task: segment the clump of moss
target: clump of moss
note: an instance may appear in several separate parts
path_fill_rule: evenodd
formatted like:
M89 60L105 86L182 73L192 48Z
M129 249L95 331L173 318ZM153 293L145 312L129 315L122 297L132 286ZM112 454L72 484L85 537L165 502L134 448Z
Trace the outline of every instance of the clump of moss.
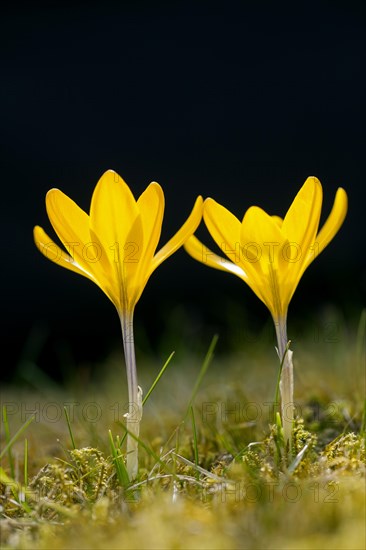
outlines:
M305 423L303 418L296 418L294 423L293 436L293 448L294 454L297 454L303 450L304 446L308 446L309 449L314 449L317 443L317 435L306 429L305 429L304 425Z
M342 472L366 472L366 461L365 438L352 432L346 434L342 434L326 446L324 450L320 454L321 458L326 462L328 468Z
M70 461L59 461L53 464L46 464L33 479L30 484L30 488L40 496L47 495L47 499L57 501L60 505L83 504L94 502L102 494L104 493L114 475L112 464L104 458L101 452L97 449L90 447L79 449L75 449L68 452Z

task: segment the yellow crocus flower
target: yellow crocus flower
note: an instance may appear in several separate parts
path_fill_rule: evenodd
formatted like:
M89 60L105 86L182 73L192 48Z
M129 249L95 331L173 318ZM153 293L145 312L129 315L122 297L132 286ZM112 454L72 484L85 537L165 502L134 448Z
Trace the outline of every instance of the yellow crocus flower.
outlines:
M52 226L65 249L60 248L38 225L34 229L34 239L37 246L44 256L61 266L80 274L97 284L113 303L118 311L121 323L126 364L129 396L129 412L127 416L127 429L137 437L139 433L139 424L142 414L141 391L138 387L133 334L133 319L134 309L152 273L160 264L177 250L194 232L201 221L203 202L202 197L198 197L190 216L174 236L156 253L156 249L160 238L164 212L164 194L160 184L152 182L136 201L129 187L116 172L109 170L102 175L93 192L89 215L67 196L58 189L51 189L46 196L46 209ZM131 479L137 476L137 444L135 439L127 437L127 469Z
M276 327L279 357L283 361L287 345L286 317L290 301L305 270L330 242L341 227L347 212L347 195L343 188L338 188L332 210L322 228L318 232L322 203L322 187L317 177L309 177L296 196L284 218L270 215L255 205L246 210L242 223L229 211L211 198L205 199L203 217L208 230L216 243L229 260L210 251L194 236L188 239L184 246L186 250L192 257L209 266L232 273L244 280L270 311ZM283 362L281 377L281 397L282 417L285 435L290 445L290 425L293 419L293 395L292 352L288 351Z

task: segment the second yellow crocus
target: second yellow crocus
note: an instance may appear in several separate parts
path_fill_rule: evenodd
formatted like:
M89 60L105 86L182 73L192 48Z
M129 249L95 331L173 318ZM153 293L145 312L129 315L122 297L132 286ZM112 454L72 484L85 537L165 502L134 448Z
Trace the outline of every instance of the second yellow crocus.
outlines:
M292 353L289 349L286 354L287 341L286 320L289 303L305 270L330 242L341 227L347 213L347 195L343 188L338 188L332 210L327 220L319 232L319 223L322 205L322 187L317 177L309 177L299 191L283 219L278 216L271 216L257 206L249 207L244 216L242 222L229 211L211 198L206 199L204 203L204 221L215 242L227 258L222 257L208 250L194 235L186 242L185 249L192 257L209 266L235 274L248 284L258 297L268 308L274 320L277 336L279 357L283 365L280 382L282 419L286 444L291 447L291 433L293 418L293 384Z

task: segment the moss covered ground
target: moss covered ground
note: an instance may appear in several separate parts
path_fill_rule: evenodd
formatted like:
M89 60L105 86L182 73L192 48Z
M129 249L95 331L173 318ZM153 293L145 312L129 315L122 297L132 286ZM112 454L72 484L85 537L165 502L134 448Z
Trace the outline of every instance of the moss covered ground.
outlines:
M218 343L207 370L203 374L204 354L177 352L145 405L140 437L140 465L138 478L130 483L124 476L124 415L126 411L125 382L121 355L117 352L85 378L85 367L80 367L73 382L62 387L37 383L4 387L2 393L2 463L0 483L1 543L3 549L230 549L362 549L366 548L365 517L365 354L363 341L356 329L340 333L337 339L327 341L301 336L292 345L294 352L296 419L292 456L289 460L284 449L274 401L278 365L273 347L260 340L249 343L241 350L226 356ZM146 393L166 358L149 358L139 354L140 382Z

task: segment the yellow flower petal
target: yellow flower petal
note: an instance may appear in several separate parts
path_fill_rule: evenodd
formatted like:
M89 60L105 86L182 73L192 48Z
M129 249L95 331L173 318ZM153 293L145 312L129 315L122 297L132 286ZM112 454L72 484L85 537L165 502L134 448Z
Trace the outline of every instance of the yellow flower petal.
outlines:
M248 209L244 216L240 232L240 241L242 249L242 257L244 262L261 268L264 273L268 273L268 263L282 266L282 255L279 253L286 239L276 219L257 206L253 206Z
M305 257L305 261L302 264L297 276L297 283L299 282L306 269L331 241L339 230L347 214L348 202L347 194L343 188L339 188L337 191L334 203L331 212L323 226L316 237L311 244ZM289 302L292 297L293 292L289 297Z
M322 187L318 179L314 177L308 177L304 184L293 201L284 219L281 229L288 239L288 244L283 250L283 258L288 263L286 276L284 277L285 283L282 284L282 297L283 303L289 303L307 266L307 259L309 253L312 249L318 229L322 204Z
M89 265L89 269L87 269L66 253L47 235L41 227L35 225L34 232L34 240L37 247L44 256L58 265L85 277L97 284L112 302L118 307L118 298L113 287L113 282L101 272L95 269L95 263L91 262L84 264Z
M152 261L154 255L160 239L162 225L164 213L165 202L163 190L158 183L152 182L142 194L137 201L137 205L141 215L143 235L143 248L136 276L138 279L137 285L145 286L149 271L149 265Z
M46 196L46 207L49 219L57 235L67 251L85 271L90 272L90 266L89 257L94 258L99 252L94 250L91 241L89 230L89 217L79 206L66 195L57 189L51 189Z
M236 264L240 262L240 234L241 226L240 222L231 212L211 198L207 198L204 202L203 215L205 223L211 235L216 243L223 253L227 255L232 262Z
M308 177L304 184L296 196L285 217L281 228L284 234L288 237L289 245L283 252L283 257L291 264L291 272L295 288L303 271L302 268L314 242L318 229L322 204L322 188L318 179L314 177Z
M185 250L195 259L210 267L220 270L226 271L234 274L245 280L247 279L247 275L241 267L233 263L226 258L220 256L214 253L210 250L193 235L185 242L184 246Z
M334 237L343 223L347 213L348 205L348 198L344 188L338 188L333 206L331 212L316 238L316 243L318 247L318 253L322 252L324 249ZM317 254L313 254L313 260Z
M243 266L248 276L248 284L257 295L267 306L273 315L283 311L284 305L281 299L280 286L280 277L286 267L282 253L283 247L287 242L278 224L278 220L275 219L259 207L254 206L249 208L244 216L241 231L241 241L243 261Z
M125 181L114 171L108 170L100 178L93 193L90 210L90 233L99 247L104 251L100 259L100 263L105 275L109 276L113 289L113 293L117 296L118 310L131 309L135 303L128 287L129 283L133 286L132 280L143 249L143 238L142 223L138 207L133 195Z
M309 244L313 242L318 229L322 203L322 188L318 179L314 177L309 177L297 194L285 216L281 229L290 242L294 242L301 246L304 244L304 253L306 253Z
M283 218L280 218L282 217L276 215L272 215L272 218L281 229L283 222Z
M135 231L131 235L131 230L139 213L138 207L132 193L127 185L124 181L116 172L109 170L102 175L97 184L92 197L90 211L90 228L94 235L98 236L100 242L110 261L114 261L117 254L123 260L126 253L131 255L131 250L124 250L124 247L129 240L134 242L139 252L142 248L142 233L135 226Z
M90 273L94 281L108 281L108 274L101 269L102 261L105 256L104 250L98 238L92 235L89 230L89 216L72 200L58 189L51 189L46 196L46 206L49 219L57 235L67 251L83 272ZM110 283L108 283L108 289L104 291L110 296Z
M40 226L35 226L33 232L35 244L40 251L45 257L58 265L84 276L95 282L92 274L86 271L68 254L61 249L45 232Z
M191 213L186 221L173 237L160 249L154 257L151 265L149 275L166 259L176 251L179 247L183 245L190 236L194 233L201 221L203 208L203 200L201 196L198 195Z

